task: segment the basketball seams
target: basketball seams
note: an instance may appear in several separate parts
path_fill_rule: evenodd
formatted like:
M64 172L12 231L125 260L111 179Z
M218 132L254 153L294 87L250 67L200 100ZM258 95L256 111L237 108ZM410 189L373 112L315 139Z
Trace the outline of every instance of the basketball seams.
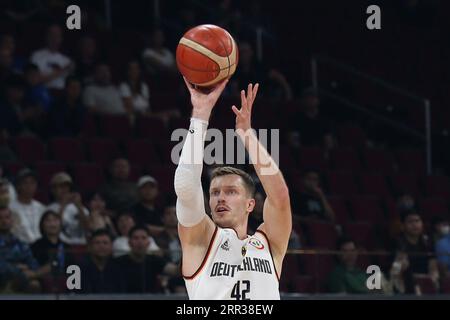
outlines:
M218 39L219 43L220 43L227 54L226 59L227 57L228 63L228 73L227 78L230 74L230 69L231 65L230 58L229 58L231 53L233 52L233 48L234 44L231 40L232 48L231 52L229 52L219 36L217 36L213 30L207 26L204 27L210 32L210 33L214 35L214 37ZM232 39L231 35L227 32L227 31L223 30L227 33L228 39Z

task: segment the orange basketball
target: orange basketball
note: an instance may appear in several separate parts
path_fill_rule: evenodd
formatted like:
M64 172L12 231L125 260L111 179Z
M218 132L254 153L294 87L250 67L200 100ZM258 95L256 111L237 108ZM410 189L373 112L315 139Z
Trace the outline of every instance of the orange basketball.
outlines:
M176 59L178 68L182 75L191 83L201 87L211 87L225 79L230 78L234 73L236 69L238 61L238 49L236 43L230 34L224 29L214 25L204 24L188 30L181 39L177 47L176 54Z

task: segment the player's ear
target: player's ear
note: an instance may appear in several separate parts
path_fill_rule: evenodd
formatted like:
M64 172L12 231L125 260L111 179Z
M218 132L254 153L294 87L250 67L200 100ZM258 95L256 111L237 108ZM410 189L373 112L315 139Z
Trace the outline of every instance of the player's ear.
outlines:
M249 212L249 213L253 211L255 206L256 200L255 202L255 198L254 200L253 198L249 200L247 204L247 212Z

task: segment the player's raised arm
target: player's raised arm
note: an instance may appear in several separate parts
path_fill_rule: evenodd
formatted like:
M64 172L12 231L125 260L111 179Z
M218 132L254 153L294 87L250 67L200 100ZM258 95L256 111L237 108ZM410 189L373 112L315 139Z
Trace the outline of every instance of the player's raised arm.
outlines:
M205 212L203 193L201 182L201 178L203 166L204 143L209 119L213 108L226 85L227 81L223 82L215 88L210 93L204 93L196 89L189 83L185 80L188 89L190 93L193 110L189 129L181 154L180 160L175 173L174 184L175 192L177 196L176 211L179 224L179 234L183 251L183 274L188 275L196 271L203 259L210 241L215 229L215 225Z
M259 87L258 83L255 86L249 84L247 91L241 90L241 110L233 106L232 109L236 116L236 131L245 145L254 166L256 172L262 184L267 196L264 204L263 215L264 222L258 229L265 232L273 249L274 258L278 264L277 269L280 270L282 260L286 252L292 227L292 221L289 192L288 188L281 172L273 159L258 139L251 129L251 117L253 104Z

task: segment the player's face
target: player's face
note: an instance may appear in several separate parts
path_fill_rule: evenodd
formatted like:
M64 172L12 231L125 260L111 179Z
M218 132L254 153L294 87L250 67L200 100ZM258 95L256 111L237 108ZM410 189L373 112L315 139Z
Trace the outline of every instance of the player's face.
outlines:
M141 255L146 254L150 241L148 234L144 231L142 230L138 230L133 233L129 240L129 243L131 250L133 253Z
M255 200L249 197L249 195L240 176L232 174L229 175L221 176L215 178L211 181L210 192L210 199L209 204L211 209L212 217L216 224L223 228L234 228L247 222L248 215L253 209L255 204Z

